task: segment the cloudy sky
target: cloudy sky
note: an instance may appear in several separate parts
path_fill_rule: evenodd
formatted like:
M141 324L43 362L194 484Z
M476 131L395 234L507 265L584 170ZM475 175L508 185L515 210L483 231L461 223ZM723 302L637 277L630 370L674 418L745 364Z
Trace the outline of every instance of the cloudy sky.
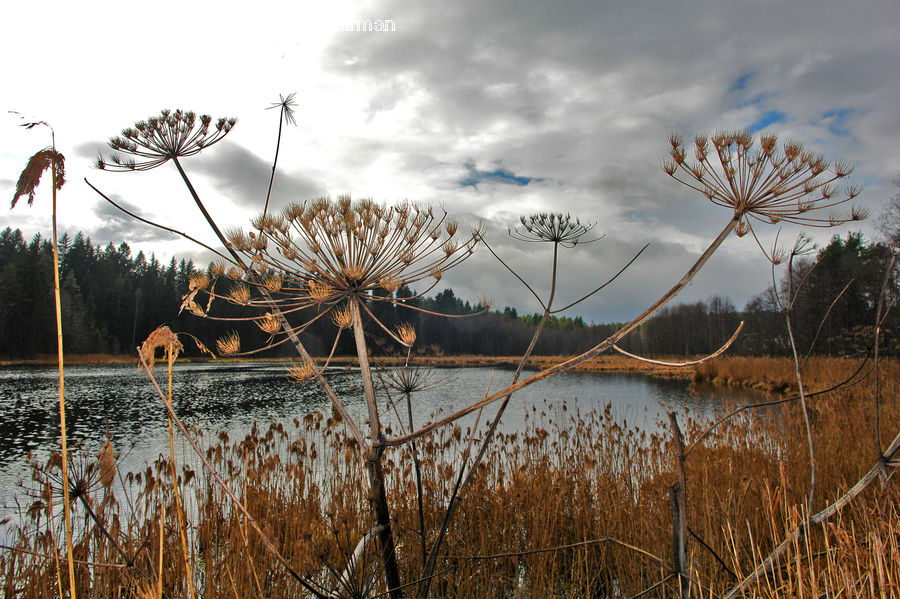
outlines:
M463 223L484 222L490 243L528 280L545 287L550 255L546 246L515 244L505 233L520 216L542 211L567 212L593 224L602 239L564 254L562 301L599 285L646 243L652 246L606 293L570 312L597 322L623 320L638 312L677 280L731 216L667 177L661 170L670 130L691 136L726 128L764 129L856 166L854 181L866 187L859 203L877 215L897 189L892 180L900 176L900 28L900 4L896 0L753 2L712 0L601 2L476 1L434 2L255 2L225 7L219 2L85 3L50 1L38 4L15 3L4 8L0 105L0 194L11 199L16 178L30 155L50 142L48 130L23 130L10 110L53 124L58 148L66 155L68 179L60 198L60 229L89 234L95 243L127 241L133 250L206 259L195 246L121 217L84 184L84 177L143 216L214 242L171 165L143 173L108 173L90 167L109 136L168 107L240 119L225 140L184 163L210 210L221 225L243 225L261 209L275 147L279 113L266 109L283 94L297 92L296 126L285 129L273 199L276 205L321 195L346 193L385 202L407 199L441 206ZM771 271L750 238L731 238L679 299L689 301L720 294L730 296L738 308L767 285ZM462 297L492 296L497 304L533 310L538 307L485 250L443 279ZM49 190L45 188L32 209L23 203L0 216L0 227L22 228L28 234L49 231ZM808 231L820 242L854 229L876 238L874 219L850 228ZM355 31L357 21L390 20L390 31ZM762 227L762 238L770 243L777 229ZM791 240L800 230L787 226L780 235Z

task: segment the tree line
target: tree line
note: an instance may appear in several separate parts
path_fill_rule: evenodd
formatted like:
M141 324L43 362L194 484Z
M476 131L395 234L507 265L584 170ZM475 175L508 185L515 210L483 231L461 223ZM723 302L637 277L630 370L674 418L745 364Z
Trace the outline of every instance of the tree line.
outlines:
M190 333L207 345L234 329L249 348L264 345L265 334L251 323L217 322L178 312L192 276L201 270L191 261L172 259L166 264L141 252L133 255L127 243L94 246L82 233L62 236L59 242L62 309L66 351L73 353L129 354L155 328L164 323L177 331ZM792 324L799 349L819 354L846 355L865 350L872 345L876 311L893 249L886 243L868 243L859 232L836 237L815 256L797 260L793 266L793 288L803 281L792 309ZM727 297L715 296L703 301L670 305L636 330L619 345L627 351L644 355L692 356L716 351L744 320L745 328L729 352L747 355L784 355L790 350L778 297L787 297L789 280L786 272L775 289L766 289L749 301L740 312ZM513 306L488 311L457 296L449 287L429 297L418 297L408 302L422 311L399 308L383 302L371 303L380 320L390 327L409 322L417 331L416 350L430 354L518 355L528 346L540 314L519 314ZM51 242L38 234L27 241L20 230L0 230L0 357L23 358L54 352L56 335L52 295ZM618 323L588 324L580 317L557 316L550 319L534 351L539 355L576 354L602 341L619 327ZM302 339L314 356L328 354L334 341L334 326L324 318L305 331ZM882 348L894 354L900 345L897 310L891 310L883 327ZM400 353L401 349L378 329L368 331L374 354ZM900 296L896 265L885 286L885 306ZM354 353L351 335L338 342L337 353ZM220 316L239 315L238 308L222 303ZM394 292L399 297L415 297L415 291L404 286ZM290 347L279 347L263 355L291 355ZM429 315L426 311L452 315L446 318ZM186 344L191 354L199 350Z

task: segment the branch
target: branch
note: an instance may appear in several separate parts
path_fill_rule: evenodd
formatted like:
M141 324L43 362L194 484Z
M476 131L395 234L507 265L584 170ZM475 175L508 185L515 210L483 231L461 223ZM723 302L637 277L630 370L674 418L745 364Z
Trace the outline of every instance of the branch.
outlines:
M501 264L523 284L537 301L542 308L546 309L546 307L541 299L531 286L517 273L497 254L482 236L481 241L484 245Z
M206 244L190 236L185 233L143 218L128 210L117 203L84 178L85 183L90 187L105 200L119 210L137 221L142 222L151 226L174 234L184 238L204 248L230 263L235 265L239 264L232 259L228 257Z
M614 344L613 349L622 354L635 359L648 363L667 366L677 367L681 367L699 364L721 355L732 345L739 335L744 325L744 321L741 321L737 329L725 344L715 352L697 360L682 362L666 362L643 357L627 352Z
M855 281L855 279L851 279L837 295L831 303L820 321L818 328L814 337L803 360L802 365L805 365L811 357L813 349L826 322L831 311L842 296Z
M883 470L886 463L890 461L900 448L900 433L898 433L885 453L860 480L843 495L837 499L833 503L814 515L805 523L794 529L766 558L754 571L725 595L723 599L729 599L743 595L744 591L761 576L770 572L779 558L795 541L803 536L809 528L824 521L832 516L849 503L876 479Z
M404 436L382 440L384 446L398 446L429 433L485 406L501 399L507 395L541 380L572 369L609 349L622 338L655 313L687 285L734 229L738 222L738 217L733 217L719 235L710 245L681 279L652 305L615 333L599 344L585 352L564 362L559 363L490 396L440 420L425 426L415 432Z

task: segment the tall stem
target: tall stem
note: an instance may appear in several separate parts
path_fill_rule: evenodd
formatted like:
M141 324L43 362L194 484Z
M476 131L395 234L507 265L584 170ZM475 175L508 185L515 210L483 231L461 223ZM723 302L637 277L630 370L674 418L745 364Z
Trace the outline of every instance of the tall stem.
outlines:
M264 207L263 212L263 220L266 217L270 200L273 185L276 172L278 158L280 149L280 145L284 120L284 107L282 107L279 120L279 126L274 159Z
M174 448L174 436L172 419L169 415L168 422L171 472L177 518L183 555L183 560L191 599L195 599L195 592L190 564L184 519L180 498ZM168 385L166 402L171 409L172 407L173 383L173 372L174 354L172 344L170 341L167 347Z
M369 500L376 522L381 529L378 535L386 581L391 598L399 598L403 597L391 525L391 519L386 494L383 470L381 461L384 450L382 443L383 438L375 394L374 386L359 308L359 299L355 296L350 298L349 305L358 358L369 417L370 447L366 460L366 465L370 488Z
M788 263L788 294L786 306L784 311L787 331L792 352L792 356L795 368L795 377L798 383L798 388L806 433L810 465L810 487L807 502L807 513L812 515L816 482L816 465L813 438L804 388L801 367L791 321L791 316L795 299L794 294L799 292L799 288L802 284L802 279L797 290L794 289L793 280L793 262L794 254L792 254Z
M463 478L466 467L465 462L461 465L455 485L445 512L441 527L423 567L422 579L418 591L419 596L426 596L429 591L440 548L449 529L450 524L465 491L472 481L477 470L485 455L513 393L511 392L504 397L488 431L482 441L479 451L468 470L468 474ZM558 259L558 243L554 243L553 252L550 294L542 317L525 352L521 358L510 384L516 384L525 366L550 315L556 290Z
M213 219L206 209L178 160L174 156L173 161L189 192L209 225L213 230L219 240L233 258L235 263L246 270L251 281L258 284L258 279L255 273L248 268L240 256L227 241ZM281 324L282 328L290 339L304 362L314 363L306 349L269 292L264 286L258 285L258 289ZM368 447L364 437L354 422L346 408L317 368L316 380L322 387L362 448Z
M51 170L52 174L52 252L54 271L54 290L57 332L58 369L59 377L59 400L61 440L64 511L70 590L70 597L76 598L72 533L67 454L67 439L65 405L64 376L64 359L61 311L60 282L57 231L57 173L56 162L57 158L54 139Z

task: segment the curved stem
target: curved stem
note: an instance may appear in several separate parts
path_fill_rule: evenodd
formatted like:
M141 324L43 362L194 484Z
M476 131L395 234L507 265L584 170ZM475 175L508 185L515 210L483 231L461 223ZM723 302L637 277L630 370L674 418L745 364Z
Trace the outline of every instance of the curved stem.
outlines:
M284 119L284 107L282 107L279 117L279 126L278 130L275 154L269 183L263 212L263 220L266 217L271 195L280 149L280 145Z
M547 378L572 369L609 349L622 338L655 313L687 285L734 229L740 218L736 216L732 218L722 231L686 273L674 286L643 312L615 333L594 347L579 355L537 373L526 379L495 393L456 412L404 436L384 440L383 444L387 446L397 446L427 434L485 406L503 398L508 394Z
M681 362L670 362L652 359L640 356L626 351L614 344L613 349L619 353L628 357L647 363L673 367L682 367L699 364L705 362L718 356L725 352L736 340L740 333L744 325L744 321L741 321L738 327L731 337L727 340L725 344L713 353L696 360Z
M84 178L85 183L106 201L119 210L130 217L138 221L182 237L200 246L218 256L228 262L234 261L210 246L180 231L143 218L125 208L113 200Z

